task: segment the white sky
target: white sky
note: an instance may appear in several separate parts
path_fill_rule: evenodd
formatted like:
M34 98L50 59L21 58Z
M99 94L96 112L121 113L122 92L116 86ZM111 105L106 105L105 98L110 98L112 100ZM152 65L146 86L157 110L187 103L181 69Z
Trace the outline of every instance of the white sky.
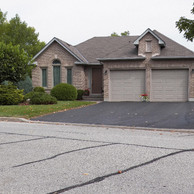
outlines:
M182 16L192 19L194 19L194 15L191 14L192 5L194 1L192 0L0 0L0 9L4 12L8 12L7 17L9 19L13 17L17 14L20 16L21 20L26 22L30 26L34 27L39 34L39 39L46 42L50 41L53 37L59 38L73 45L80 43L95 36L108 36L113 32L120 33L129 29L131 35L140 35L148 28L153 30L155 29L186 47L194 51L194 42L188 42L183 36L183 34L179 34L178 30L175 26L175 22Z

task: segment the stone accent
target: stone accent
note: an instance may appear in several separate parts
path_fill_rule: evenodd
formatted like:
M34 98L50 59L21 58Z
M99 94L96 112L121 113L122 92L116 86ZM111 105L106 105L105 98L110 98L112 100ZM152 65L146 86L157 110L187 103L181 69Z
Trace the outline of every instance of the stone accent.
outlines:
M48 81L47 79L48 85L47 90L51 90L53 86L53 60L55 59L59 59L61 63L61 82L66 84L67 80L67 68L72 68L72 84L78 89L85 89L85 75L84 68L83 66L79 66L74 64L77 59L75 58L66 50L56 42L53 42L43 53L36 58L37 66L33 69L32 73L32 77L33 87L40 86L42 86L42 75L41 68L47 68L48 77L47 75Z

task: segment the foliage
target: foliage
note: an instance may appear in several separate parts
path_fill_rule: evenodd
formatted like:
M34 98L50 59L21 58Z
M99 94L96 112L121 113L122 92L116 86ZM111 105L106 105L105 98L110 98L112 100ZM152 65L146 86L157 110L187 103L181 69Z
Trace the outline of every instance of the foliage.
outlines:
M59 111L63 111L74 108L95 104L95 102L77 101L58 101L58 103L57 104L47 105L24 105L0 106L0 117L21 117L26 118L28 119L33 117L51 113Z
M35 93L36 92L32 91L24 95L24 101L27 101L29 99L30 100Z
M128 31L123 31L125 32L121 32L120 35L115 32L112 33L111 36L117 36L115 37L124 36L129 36L130 34L130 32Z
M34 92L34 93L30 99L30 104L38 104L36 105L41 104L55 104L57 103L57 99L54 97L46 93L40 92Z
M20 90L15 87L17 86L9 85L0 85L0 104L3 105L16 105L21 102L22 102L23 98L23 90Z
M18 89L23 89L24 90L24 94L26 94L32 91L33 89L32 85L32 81L30 77L28 76L26 76L25 80L19 81L20 82L16 83L16 87L17 85Z
M36 87L32 90L35 92L41 92L45 93L45 89L42 87Z
M84 95L85 96L89 96L90 92L90 90L89 89L85 89L84 92L83 96Z
M189 41L193 42L194 36L194 20L191 20L184 17L180 17L179 21L176 22L176 26L181 34L181 32L184 32L184 37ZM192 14L194 14L194 4L193 2L193 7L191 11Z
M77 100L82 100L83 98L84 90L77 90Z
M24 96L24 101L28 101L29 99L29 103L32 104L53 104L57 103L57 102L56 98L48 94L41 91L42 92L38 92L32 91L28 93Z
M28 64L28 57L26 53L17 46L12 46L14 45L10 44L7 45L1 42L0 43L0 83L1 83L6 80L9 81L14 82L18 82L25 79L26 75L27 68Z
M44 42L40 42L38 39L39 34L34 31L36 30L32 27L29 27L26 22L22 21L21 21L20 17L16 14L14 18L13 18L9 21L6 20L6 13L3 13L0 9L0 40L6 44L12 43L14 45L20 45L20 48L25 50L28 54L29 57L31 57L38 53L45 45L45 43Z
M77 96L77 91L75 87L69 84L63 83L61 83L52 88L51 93L51 95L57 98L57 100L76 100Z

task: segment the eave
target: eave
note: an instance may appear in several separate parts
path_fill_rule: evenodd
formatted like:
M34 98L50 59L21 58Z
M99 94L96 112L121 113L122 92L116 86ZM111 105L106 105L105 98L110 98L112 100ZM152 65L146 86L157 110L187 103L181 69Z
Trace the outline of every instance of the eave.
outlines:
M67 47L63 44L56 38L54 37L51 41L46 44L44 48L35 55L32 60L34 60L46 50L51 44L55 41L67 51L79 61L82 62L82 60L76 55L74 54L76 53L74 53Z
M100 63L91 63L79 62L75 62L76 65L80 65L89 66L98 66L103 64Z
M139 41L148 33L152 34L158 41L158 44L163 47L165 47L165 42L157 35L149 28L145 31L145 32L138 37L139 38L134 41L134 45L137 46L139 45Z
M131 61L140 60L144 60L147 58L143 57L128 57L124 58L97 58L98 61Z
M194 59L194 56L163 56L159 57L153 57L150 59L155 60L169 60L182 59Z

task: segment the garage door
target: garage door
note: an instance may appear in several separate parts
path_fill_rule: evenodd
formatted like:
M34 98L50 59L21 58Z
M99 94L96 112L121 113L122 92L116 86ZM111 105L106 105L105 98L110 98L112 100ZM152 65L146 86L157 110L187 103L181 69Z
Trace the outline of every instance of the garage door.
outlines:
M140 101L140 96L145 90L145 71L143 70L139 70L135 71L110 71L110 101Z
M188 71L186 70L153 70L152 73L152 94L151 92L152 101L187 101L188 99Z

